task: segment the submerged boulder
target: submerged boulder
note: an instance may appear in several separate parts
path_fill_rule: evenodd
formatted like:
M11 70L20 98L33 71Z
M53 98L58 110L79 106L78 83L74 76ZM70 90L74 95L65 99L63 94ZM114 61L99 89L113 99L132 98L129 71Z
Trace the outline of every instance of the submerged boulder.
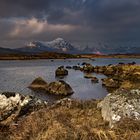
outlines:
M46 88L48 84L47 82L40 77L37 78L30 84L28 88L32 89L33 90L46 90Z
M73 66L72 68L75 70L81 70L81 67L79 66Z
M66 69L72 69L72 67L70 66L66 66Z
M60 68L59 66L55 72L55 75L58 76L67 76L68 74L68 70L65 69L64 66L60 66Z
M84 75L84 79L85 78L89 79L94 78L92 74L90 73L85 73Z
M127 118L133 119L136 120L140 120L140 89L126 90L120 89L112 93L107 95L98 105L99 109L100 107L101 109L102 116L104 120L109 122L110 126L110 127L114 127L114 125L122 119Z
M50 94L59 95L64 95L64 96L73 94L74 92L70 85L65 82L61 80L60 81L56 81L49 84L47 88L47 90Z
M96 83L100 82L98 81L100 80L96 77L92 77L94 78L91 78L91 82Z

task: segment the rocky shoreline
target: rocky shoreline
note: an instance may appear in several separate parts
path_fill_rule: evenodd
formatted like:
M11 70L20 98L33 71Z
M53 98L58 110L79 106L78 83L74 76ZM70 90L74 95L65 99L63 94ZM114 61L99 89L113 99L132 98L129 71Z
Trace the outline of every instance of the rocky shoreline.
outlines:
M68 75L68 69L73 69L78 70L85 73L85 78L90 78L92 82L98 82L98 79L94 75L94 73L102 73L108 77L102 80L102 84L108 89L109 94L105 98L101 100L97 100L81 101L73 99L65 98L55 102L53 104L49 104L45 101L42 101L34 97L28 96L24 96L18 93L0 93L0 139L8 140L11 139L15 139L19 140L24 139L32 139L36 140L41 139L51 140L56 139L81 139L85 140L89 139L102 140L122 140L127 139L134 140L138 140L140 136L140 66L133 63L129 64L125 64L119 63L118 65L98 66L93 66L90 64L84 63L80 66L78 65L73 67L67 66L66 69L63 67L59 67L56 71L56 76L64 76ZM45 90L46 94L64 95L66 96L73 92L72 88L68 84L61 81L57 81L49 83L40 78L38 78L33 81L29 87L34 90Z

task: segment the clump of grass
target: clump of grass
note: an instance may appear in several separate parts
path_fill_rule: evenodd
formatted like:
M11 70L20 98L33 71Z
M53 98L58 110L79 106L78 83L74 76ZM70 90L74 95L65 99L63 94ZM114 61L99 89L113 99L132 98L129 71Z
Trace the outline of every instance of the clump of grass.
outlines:
M108 122L103 121L100 110L97 107L97 105L98 101L91 100L89 101L72 101L68 103L66 102L62 104L64 105L60 104L54 105L47 108L44 108L38 111L36 111L25 117L20 119L16 122L18 124L16 125L10 125L9 128L5 129L5 131L8 135L6 136L2 134L5 139L12 140L46 140L130 140L138 140L135 138L139 138L140 132L140 122L138 121L131 120L125 119L118 123L115 128L111 130L109 127Z

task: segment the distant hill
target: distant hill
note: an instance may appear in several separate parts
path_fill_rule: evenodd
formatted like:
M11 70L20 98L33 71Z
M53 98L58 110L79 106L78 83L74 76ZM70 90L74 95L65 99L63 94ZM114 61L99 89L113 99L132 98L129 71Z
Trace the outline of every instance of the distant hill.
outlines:
M5 54L16 54L21 52L19 51L14 49L4 48L0 47L0 55Z

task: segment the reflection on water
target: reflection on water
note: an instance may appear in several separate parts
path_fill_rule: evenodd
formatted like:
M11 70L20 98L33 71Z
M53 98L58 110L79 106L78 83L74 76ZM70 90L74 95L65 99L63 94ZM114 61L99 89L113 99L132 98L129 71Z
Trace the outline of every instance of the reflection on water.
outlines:
M73 59L69 60L54 60L53 62L50 60L40 60L20 61L0 61L0 90L3 91L10 91L19 92L25 94L30 94L30 95L34 94L40 98L42 99L49 100L53 100L61 98L59 97L47 95L46 93L35 93L30 90L27 88L30 83L37 77L41 77L48 82L51 82L57 80L55 77L55 71L57 67L62 65L66 66L69 65L71 66L76 65L79 63L87 62L92 64L95 65L101 65L116 64L120 62L127 63L134 61L138 64L140 64L140 59L96 59L95 61L87 59ZM65 81L70 84L73 89L75 93L69 97L86 100L84 99L96 99L103 98L107 93L106 89L101 85L101 79L105 77L105 76L101 74L97 74L93 73L93 75L99 78L99 83L92 83L90 79L85 79L83 73L79 71L77 71L70 69L69 71L69 75L64 78Z

